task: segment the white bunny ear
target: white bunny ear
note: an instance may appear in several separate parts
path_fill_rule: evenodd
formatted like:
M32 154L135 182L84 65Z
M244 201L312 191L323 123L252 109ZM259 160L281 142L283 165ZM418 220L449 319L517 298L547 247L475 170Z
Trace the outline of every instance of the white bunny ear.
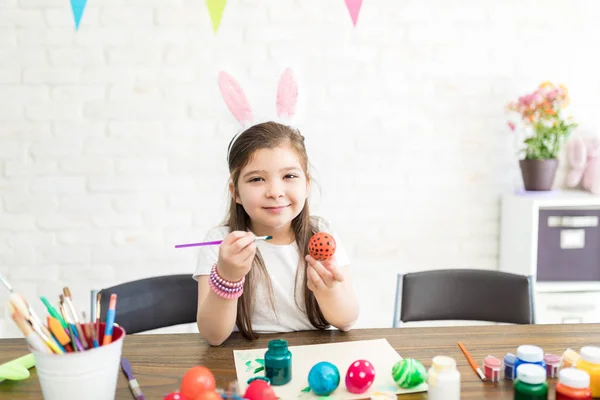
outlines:
M292 119L296 110L298 94L298 86L291 70L288 67L283 73L280 78L278 85L276 104L277 114L280 118Z
M221 71L219 74L218 79L219 87L224 100L230 111L242 126L246 125L252 122L253 118L252 111L244 92L240 85L232 76L225 72Z

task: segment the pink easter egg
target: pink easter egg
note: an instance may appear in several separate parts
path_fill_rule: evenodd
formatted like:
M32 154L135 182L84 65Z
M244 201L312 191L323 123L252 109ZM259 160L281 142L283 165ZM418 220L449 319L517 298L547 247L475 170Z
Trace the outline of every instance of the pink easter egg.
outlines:
M373 366L369 361L363 360L357 360L351 364L347 371L345 380L346 386L349 392L357 394L363 393L368 390L373 383L375 378L375 371Z

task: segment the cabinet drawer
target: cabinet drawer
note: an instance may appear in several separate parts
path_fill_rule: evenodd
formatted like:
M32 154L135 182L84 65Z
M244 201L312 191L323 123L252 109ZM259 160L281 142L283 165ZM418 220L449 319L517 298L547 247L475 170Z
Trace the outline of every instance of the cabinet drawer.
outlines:
M594 209L545 209L539 211L537 262L537 281L574 281L578 282L591 281L600 281L600 210Z
M536 323L543 324L576 323L596 323L600 322L600 292L566 292L562 293L536 293L535 298L535 314Z

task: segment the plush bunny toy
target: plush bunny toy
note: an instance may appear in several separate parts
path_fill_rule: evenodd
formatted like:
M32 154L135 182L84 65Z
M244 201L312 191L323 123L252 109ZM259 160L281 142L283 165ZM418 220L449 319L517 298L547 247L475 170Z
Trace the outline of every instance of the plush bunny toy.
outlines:
M596 195L600 195L600 138L596 136L575 136L568 142L567 149L568 161L571 168L567 177L567 186L573 188L577 186L581 183L583 189Z

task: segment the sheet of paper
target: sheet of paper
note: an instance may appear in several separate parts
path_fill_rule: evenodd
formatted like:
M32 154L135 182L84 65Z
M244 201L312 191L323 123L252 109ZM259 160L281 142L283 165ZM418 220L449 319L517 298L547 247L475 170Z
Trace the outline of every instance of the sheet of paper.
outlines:
M285 385L272 387L280 399L312 399L320 397L310 392L302 392L308 385L308 373L315 364L321 361L327 361L333 363L340 371L340 384L336 390L326 398L331 399L364 399L376 392L387 392L401 394L427 391L428 385L424 383L412 389L401 389L394 383L391 372L393 365L402 358L385 339L370 340L314 345L292 346L288 347L292 354L292 381ZM264 376L264 371L256 372L260 367L267 348L262 349L242 350L233 350L237 377L241 393L245 392L248 379L258 376ZM345 378L347 370L352 363L360 358L371 362L375 370L375 379L368 391L362 394L353 394L347 391L345 384Z

